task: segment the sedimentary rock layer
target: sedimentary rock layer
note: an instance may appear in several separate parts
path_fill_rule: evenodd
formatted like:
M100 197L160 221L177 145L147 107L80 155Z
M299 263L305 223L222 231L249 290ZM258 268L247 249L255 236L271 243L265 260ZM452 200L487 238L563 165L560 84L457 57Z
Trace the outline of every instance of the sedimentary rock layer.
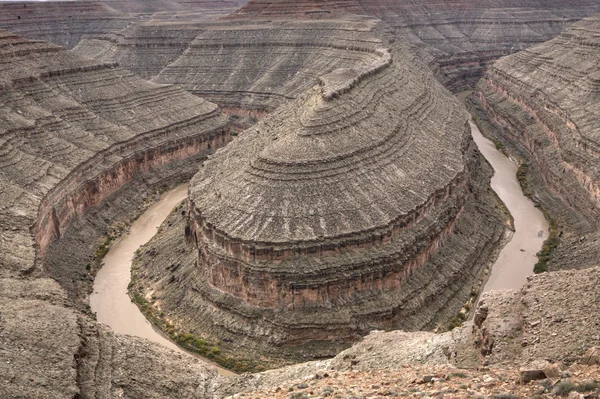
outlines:
M600 153L600 73L598 67L600 60L600 17L596 16L573 25L556 39L505 58L493 65L477 88L474 109L486 131L513 148L529 165L531 191L536 200L541 200L544 207L558 224L561 231L562 249L558 251L556 260L567 256L572 262L567 263L572 267L583 267L595 264L597 251L596 239L600 220L600 195L598 161Z
M0 218L3 228L0 244L0 273L6 276L33 270L43 259L49 244L63 234L72 218L80 215L128 182L136 175L224 144L228 138L227 119L215 105L171 86L159 86L142 80L131 73L93 60L78 57L55 45L26 40L3 30L0 34L0 174L1 195Z
M92 39L84 40L74 49L77 53L107 62L114 61L144 77L158 83L174 84L217 103L227 110L240 115L249 114L262 117L265 111L270 111L294 98L318 82L318 77L339 68L346 68L369 64L379 57L374 52L381 44L381 40L371 31L377 22L371 18L348 18L337 20L318 21L250 22L192 23L157 23L152 22L137 24L125 30L113 40Z
M183 225L174 219L168 222L176 231L158 236L140 256L136 288L160 301L161 307L181 329L194 331L266 354L269 358L290 359L331 355L373 328L420 328L433 326L468 299L471 287L487 263L504 229L491 194L486 192L490 169L481 164L468 130L467 115L456 101L421 63L405 52L403 57L395 57L384 48L368 53L374 62L341 69L320 77L320 83L243 133L225 149L206 162L190 184L190 214L186 235L191 247L182 241Z
M212 397L210 383L217 379L216 371L202 364L198 359L180 354L145 340L112 332L105 326L97 324L74 310L65 292L54 280L42 278L36 279L0 279L0 384L0 398L62 399L103 397L108 398L126 397L131 398L179 398L183 397L206 398Z
M0 29L6 29L29 39L49 41L67 48L73 48L85 34L93 35L106 34L107 32L118 31L126 27L128 23L128 17L100 2L74 1L61 1L59 2L22 2L0 3Z
M23 2L0 2L0 29L6 29L30 39L50 41L70 49L77 45L82 38L91 37L109 38L132 23L147 20L193 20L198 21L215 19L228 15L247 1L241 0L214 1L210 0L124 0L89 1L83 0L73 1Z
M423 49L424 53L434 58L440 66L440 77L448 87L456 91L467 85L474 85L490 62L502 56L550 39L559 34L568 24L600 11L600 0L578 0L566 2L559 0L502 0L459 0L450 2L435 0L418 1L402 0L336 0L315 2L310 0L253 0L227 18L233 19L288 18L292 15L298 18L327 18L345 13L369 15L380 18L391 27L391 32L396 38Z

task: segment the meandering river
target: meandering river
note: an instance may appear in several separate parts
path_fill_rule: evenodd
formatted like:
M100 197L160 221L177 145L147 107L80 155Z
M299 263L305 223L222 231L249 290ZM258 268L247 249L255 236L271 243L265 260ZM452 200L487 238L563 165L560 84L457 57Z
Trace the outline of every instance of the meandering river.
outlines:
M96 313L98 321L109 326L114 330L120 333L142 337L188 355L193 356L175 344L154 328L128 296L127 289L131 275L131 264L135 251L142 245L148 242L156 233L158 228L177 204L186 198L188 185L184 184L162 195L160 200L147 209L132 225L129 232L114 242L103 260L103 265L95 278L93 292L90 297L90 304L92 311ZM221 375L235 375L228 370L215 366ZM207 359L201 358L209 363Z
M135 251L154 236L158 228L175 206L187 196L187 185L181 185L163 195L158 203L153 205L133 223L128 233L114 242L104 259L104 264L95 278L94 287L90 300L92 311L96 313L98 321L108 325L117 332L146 338L182 353L190 355L156 330L130 299L127 293L127 287L130 280L131 264ZM543 242L547 237L548 223L541 211L534 206L533 202L523 195L516 177L517 165L496 149L494 143L484 137L474 123L470 121L473 138L482 153L492 166L495 172L491 182L492 187L504 202L514 218L515 232L510 242L502 249L485 286L483 291L520 288L526 281L527 276L532 275L534 265L537 261L536 253L541 249ZM230 371L217 367L222 375L234 375ZM459 98L464 99L466 93L460 93Z

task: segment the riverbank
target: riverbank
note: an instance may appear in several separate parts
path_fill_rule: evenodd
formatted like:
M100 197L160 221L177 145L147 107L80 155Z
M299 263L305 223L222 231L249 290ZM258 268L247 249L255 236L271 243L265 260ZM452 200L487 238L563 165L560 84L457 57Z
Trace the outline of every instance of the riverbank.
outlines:
M150 206L131 226L128 232L113 243L103 259L103 265L96 275L93 292L90 296L90 308L96 315L98 321L109 326L114 330L120 333L142 337L184 354L191 355L167 338L155 328L151 324L131 300L127 293L127 288L131 279L131 261L137 249L151 239L156 233L158 228L174 207L187 197L187 184L182 184L162 195L159 201ZM203 359L217 368L221 375L230 376L235 374L228 370L217 366L207 360Z
M519 167L502 144L491 140L483 135L475 122L471 118L470 125L472 136L480 151L495 171L491 181L491 186L511 214L514 234L502 249L492 268L482 292L505 289L519 289L527 282L527 277L533 274L535 266L538 261L537 253L541 250L548 237L550 225L544 214L528 196L524 193L517 174ZM473 91L463 91L456 94L457 98L464 104Z

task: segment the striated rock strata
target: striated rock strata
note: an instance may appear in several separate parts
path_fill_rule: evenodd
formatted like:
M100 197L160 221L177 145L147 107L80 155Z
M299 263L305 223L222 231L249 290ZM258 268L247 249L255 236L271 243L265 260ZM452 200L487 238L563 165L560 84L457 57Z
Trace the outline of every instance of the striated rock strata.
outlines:
M472 108L479 118L484 131L507 145L528 164L528 190L535 200L539 201L557 225L556 229L561 243L550 263L550 267L583 267L594 265L597 261L600 214L600 195L598 161L600 154L600 73L598 67L600 60L600 17L596 16L575 24L554 40L502 59L493 66L478 85Z
M70 49L77 45L84 38L108 38L132 24L147 20L159 21L164 20L211 20L228 15L241 5L246 4L245 0L127 0L107 0L103 1L71 0L69 1L56 1L0 2L0 29L6 29L29 39L49 41Z
M490 173L470 139L467 116L458 103L417 60L406 53L401 59L380 48L373 63L334 71L319 78L322 82L241 134L239 138L208 160L191 182L186 237L189 244L183 242L183 215L177 212L138 260L136 284L182 331L192 330L231 343L231 347L258 351L277 361L331 355L371 329L415 329L433 327L467 302L474 282L479 278L499 242L504 226L494 206L498 203L486 189Z
M126 397L131 398L203 398L218 397L211 394L213 381L218 380L216 371L190 356L186 356L139 338L117 334L81 315L72 308L65 291L52 279L0 279L0 392L2 398L62 399L103 397L108 398Z
M137 338L121 336L94 322L86 313L79 311L91 280L84 263L112 219L134 217L147 197L159 186L188 178L197 171L198 161L229 139L228 119L215 105L172 86L153 84L112 65L77 56L54 44L27 40L6 31L0 31L0 258L0 397L7 398L174 397L206 396L216 372L198 361Z
M11 275L39 270L49 245L62 236L73 218L84 214L87 209L99 203L137 175L225 144L228 138L227 119L215 105L170 86L160 86L144 81L127 71L116 69L111 65L75 56L60 47L43 42L32 42L3 31L0 35L1 69L0 94L0 163L1 167L0 182L2 186L0 216L3 228L0 244L0 274Z
M390 28L391 35L405 43L409 43L422 50L424 56L432 58L439 68L438 78L454 92L474 85L490 63L503 56L555 37L569 24L600 11L600 0L578 0L566 2L559 0L475 0L457 0L453 1L429 0L420 1L404 0L336 0L315 2L310 0L253 0L228 17L232 20L290 18L329 18L346 13L374 16L383 20Z
M178 22L157 24L153 22L134 25L120 33L114 40L92 39L82 40L74 51L80 54L107 62L116 61L121 65L154 82L174 84L219 104L225 111L242 116L262 117L279 106L292 100L318 82L318 77L339 68L348 68L372 63L379 57L374 51L381 46L381 40L372 30L378 21L371 18L353 18L326 21L238 22L220 22L216 23Z

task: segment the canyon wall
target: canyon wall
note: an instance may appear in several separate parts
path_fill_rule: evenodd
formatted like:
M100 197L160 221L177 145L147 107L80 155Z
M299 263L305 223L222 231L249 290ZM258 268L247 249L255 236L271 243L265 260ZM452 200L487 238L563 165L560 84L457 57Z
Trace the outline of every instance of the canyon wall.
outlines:
M29 39L49 41L69 49L73 48L84 38L108 38L132 24L148 20L160 21L165 20L211 20L228 15L247 2L243 0L192 0L188 1L166 0L112 0L100 1L77 0L73 1L58 1L0 2L0 29L6 29Z
M557 238L561 242L549 261L550 268L567 267L586 267L597 263L598 224L600 220L600 194L598 169L600 120L600 76L598 66L600 59L600 17L596 16L575 24L555 39L503 59L493 65L477 87L472 106L484 131L511 148L527 165L528 174L521 177L530 195L543 206L555 224Z
M379 57L374 52L381 44L381 40L371 31L376 22L373 18L356 18L322 21L285 21L274 23L267 22L169 23L157 24L153 22L135 25L124 31L113 41L86 39L73 50L77 53L107 62L115 61L140 75L157 83L175 84L189 91L219 104L227 112L239 115L260 117L294 98L318 82L318 77L336 69L368 64Z
M23 39L3 30L0 36L2 42L0 127L2 134L0 149L2 170L1 181L2 187L0 217L3 227L3 238L0 244L0 260L2 276L39 270L50 243L61 237L73 218L84 214L87 209L96 205L139 174L223 145L228 141L227 119L215 105L171 86L159 86L142 80L131 73L106 64L76 56L55 45Z
M436 0L415 1L407 0L338 0L316 2L309 0L253 0L227 18L233 19L266 19L289 18L291 14L298 18L328 18L345 13L368 15L379 18L387 24L391 35L402 42L407 43L422 51L422 55L434 60L439 73L438 77L447 87L456 92L475 84L490 63L501 57L555 37L568 25L580 19L600 12L600 0L578 0L566 2L558 0L501 0L456 0L452 1Z

